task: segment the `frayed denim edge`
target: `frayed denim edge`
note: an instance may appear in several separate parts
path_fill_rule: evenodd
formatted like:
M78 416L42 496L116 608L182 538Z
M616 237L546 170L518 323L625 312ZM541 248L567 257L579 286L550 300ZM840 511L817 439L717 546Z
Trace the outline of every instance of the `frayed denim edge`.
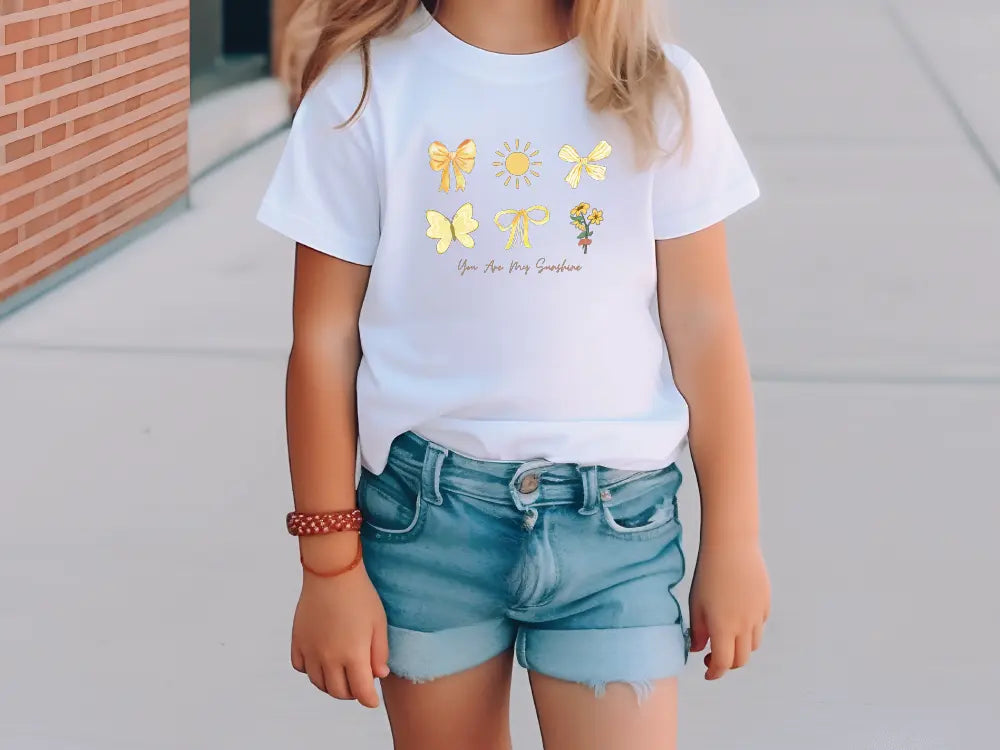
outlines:
M633 690L636 696L638 706L651 697L654 687L651 681L647 680L641 681L629 682L622 681L623 684L628 684ZM581 683L589 686L594 689L595 696L599 698L605 695L608 682L590 682L588 683Z

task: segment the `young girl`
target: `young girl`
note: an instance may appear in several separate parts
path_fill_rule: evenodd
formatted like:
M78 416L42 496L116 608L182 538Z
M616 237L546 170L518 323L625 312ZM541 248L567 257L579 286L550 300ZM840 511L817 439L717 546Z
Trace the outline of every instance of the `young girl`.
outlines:
M292 664L323 692L376 707L378 677L398 750L497 750L511 747L507 718L512 659L527 667L546 750L674 748L676 729L676 678L691 651L705 650L708 680L748 663L769 612L769 586L759 545L752 392L728 278L723 219L758 197L758 187L697 60L657 38L647 2L636 0L443 0L423 6L415 0L338 0L328 3L320 43L306 73L305 95L259 218L297 242L293 341L287 380L288 437L295 507L287 528L299 536L304 581L292 631ZM701 544L690 597L690 633L672 591L685 574L675 496L682 481L675 461L689 438L702 498ZM359 438L362 478L354 485Z

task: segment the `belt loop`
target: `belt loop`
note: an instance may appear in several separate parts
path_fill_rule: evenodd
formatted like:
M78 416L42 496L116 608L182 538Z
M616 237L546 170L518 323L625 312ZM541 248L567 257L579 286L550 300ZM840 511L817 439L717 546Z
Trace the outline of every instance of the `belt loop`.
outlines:
M597 511L600 498L600 494L598 480L598 466L584 466L579 468L583 485L583 504L578 513L582 515L592 515Z
M421 497L424 501L437 505L442 505L443 499L440 490L440 478L443 463L448 454L448 449L428 441L422 469L421 482Z

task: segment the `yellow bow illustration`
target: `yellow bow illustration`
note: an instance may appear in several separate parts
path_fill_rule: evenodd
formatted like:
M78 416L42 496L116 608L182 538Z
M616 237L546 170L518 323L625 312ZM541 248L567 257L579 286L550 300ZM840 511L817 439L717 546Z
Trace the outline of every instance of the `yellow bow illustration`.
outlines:
M465 191L465 173L469 173L473 169L476 155L476 147L474 141L469 138L460 143L456 151L449 151L445 145L437 141L433 142L429 147L430 166L433 170L442 172L439 192L450 192L450 177L449 166L455 173L456 190Z
M541 225L549 221L549 210L541 205L536 205L526 209L509 209L498 212L494 218L495 225L502 231L510 231L505 249L510 249L516 240L520 239L525 247L530 248L529 231L530 224ZM513 217L506 225L502 222L502 217L509 215ZM532 218L531 213L541 213L541 218Z
M606 175L606 167L592 163L606 158L612 153L612 148L608 142L601 140L586 157L582 157L572 145L564 145L558 153L559 159L575 164L564 180L573 188L577 188L581 179L582 173L585 169L589 176L596 180L604 180Z

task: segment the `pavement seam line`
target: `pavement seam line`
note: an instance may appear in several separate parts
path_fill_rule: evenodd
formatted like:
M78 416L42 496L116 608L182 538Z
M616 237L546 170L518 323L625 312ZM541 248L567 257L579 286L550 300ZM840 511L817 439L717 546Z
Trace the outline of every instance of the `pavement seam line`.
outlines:
M994 157L974 126L970 121L961 105L936 68L911 28L904 19L893 2L886 0L882 5L894 28L926 77L954 117L964 134L969 144L988 170L997 186L1000 187L1000 165Z
M271 128L250 140L237 149L227 154L223 157L213 162L196 174L190 177L190 187L194 187L198 183L221 169L285 133L290 127L291 121L287 119L280 124Z

